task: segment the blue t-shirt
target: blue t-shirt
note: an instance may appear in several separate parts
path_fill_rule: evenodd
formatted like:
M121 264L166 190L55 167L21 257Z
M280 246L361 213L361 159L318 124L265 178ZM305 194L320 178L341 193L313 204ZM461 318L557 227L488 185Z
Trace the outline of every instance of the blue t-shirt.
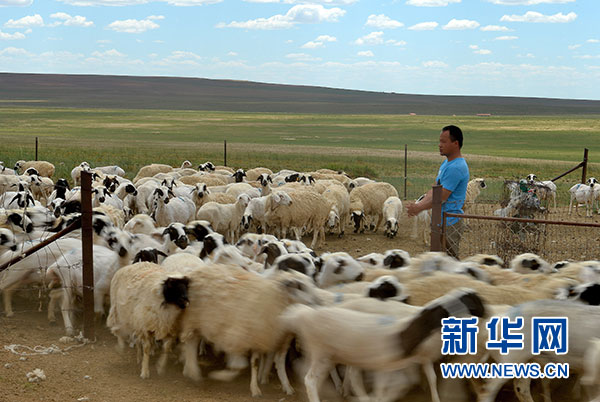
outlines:
M448 162L447 160L442 163L437 174L436 183L442 185L443 188L451 192L450 196L442 205L442 213L446 212L451 213L464 213L462 209L466 196L467 185L469 180L469 170L465 159L461 157ZM452 225L458 222L459 218L447 218L447 224Z

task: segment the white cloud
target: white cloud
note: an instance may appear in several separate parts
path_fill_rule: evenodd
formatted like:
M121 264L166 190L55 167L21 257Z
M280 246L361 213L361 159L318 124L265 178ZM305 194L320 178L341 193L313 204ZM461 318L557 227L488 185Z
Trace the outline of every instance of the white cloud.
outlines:
M585 41L588 43L600 43L600 40L598 39L589 39Z
M226 28L259 29L266 30L291 28L299 23L337 22L339 18L343 16L346 11L339 8L333 8L327 9L321 5L301 4L293 7L284 15L277 15L267 18L261 18L241 22L235 21L228 23L220 23L215 26L218 28Z
M244 0L242 1L253 3L273 3L296 4L312 4L333 5L349 5L357 2L359 0Z
M70 26L89 27L93 26L95 24L91 21L87 21L86 17L80 16L72 16L66 13L62 12L58 12L50 15L50 17L56 19L61 20L60 22L56 22L52 24L53 26L58 25Z
M420 31L425 30L434 30L439 24L436 22L423 22L414 25L408 28L410 30L416 30Z
M354 43L358 45L366 45L364 44L372 45L376 45L381 44L384 42L383 37L383 33L382 31L378 31L376 32L372 32L362 37L357 39Z
M452 3L459 3L462 1L460 0L407 0L406 3L408 5L423 7L438 7L447 6Z
M26 16L17 20L9 19L4 25L4 27L9 28L19 28L36 27L36 26L40 27L44 25L43 18L38 14L30 16Z
M301 46L303 48L313 49L316 48L324 47L325 42L336 42L338 38L328 35L319 35L314 41L310 41Z
M574 56L574 58L581 59L600 59L600 55L593 55L585 54L587 55L582 55Z
M106 44L111 43L111 40L103 39L99 40L97 40L96 43L102 44Z
M325 43L321 42L310 41L301 46L301 48L305 48L310 49L319 48L324 46L324 44Z
M495 31L504 32L511 31L510 29L504 26L492 25L486 25L488 26L481 27L480 30L483 31Z
M127 20L119 20L115 21L108 25L108 29L110 29L118 32L139 34L149 30L159 28L159 25L152 21L148 19L142 20L129 19Z
M3 32L0 29L0 40L15 40L24 39L25 37L25 35L24 34L20 32L16 32L12 34L7 33Z
M472 49L477 49L480 47L477 45L469 45L469 48Z
M0 0L0 7L9 6L28 6L32 4L34 0Z
M498 36L500 37L496 37L495 40L504 40L502 41L511 40L515 40L519 38L516 36Z
M544 15L538 12L531 11L527 11L524 15L504 15L501 19L501 21L514 22L544 23L568 23L574 21L577 17L577 13L571 12L566 15L559 13L552 15Z
M172 59L193 59L198 60L202 59L202 57L192 52L186 51L173 51L169 57Z
M465 20L467 19L461 20L453 19L447 23L443 28L445 30L459 30L474 29L480 26L480 25L477 21L471 20Z
M569 45L568 48L570 50L574 50L581 47L583 45L579 44L574 44L576 45Z
M238 53L231 51L227 53L228 56L232 56L233 57L238 56Z
M121 58L126 57L126 55L117 51L116 49L111 49L104 52L95 51L91 54L93 57L104 58L112 58L116 57Z
M493 53L489 50L487 49L477 49L479 50L475 50L474 53L482 55L487 55Z
M357 54L358 56L363 57L374 57L374 53L371 51L359 51Z
M285 56L286 58L293 59L299 61L319 61L322 59L303 53L290 53Z
M63 3L74 6L129 6L146 4L150 0L57 0ZM175 6L199 6L207 4L214 4L222 2L224 0L156 0Z
M422 64L424 67L433 68L445 68L449 66L445 63L441 61L435 60L431 60L433 61L427 61L422 63Z
M149 16L145 19L152 20L164 20L165 18L165 16L161 15L153 15Z
M530 5L545 4L543 3L550 4L562 4L576 1L574 0L487 0L493 4L504 5Z
M386 44L396 46L404 46L408 43L407 42L402 40L398 41L399 40L390 39L385 42Z
M377 15L373 14L369 16L365 25L375 27L381 29L393 29L398 28L404 26L404 24L398 21L392 19L382 14Z
M33 54L25 50L26 49L12 47L8 47L0 51L0 56L32 56Z

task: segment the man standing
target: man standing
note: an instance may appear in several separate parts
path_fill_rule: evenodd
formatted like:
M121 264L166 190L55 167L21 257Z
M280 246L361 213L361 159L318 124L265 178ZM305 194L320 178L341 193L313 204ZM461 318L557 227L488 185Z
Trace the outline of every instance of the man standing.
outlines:
M469 170L466 162L461 153L463 141L463 133L457 126L449 125L442 129L439 141L439 150L441 155L447 158L440 166L435 184L442 186L442 212L463 214L462 209L466 195L467 186L469 179ZM446 252L453 257L458 258L459 245L463 230L463 222L461 218L447 218L446 223ZM432 209L432 189L418 202L408 204L406 208L409 216L415 216L425 210Z

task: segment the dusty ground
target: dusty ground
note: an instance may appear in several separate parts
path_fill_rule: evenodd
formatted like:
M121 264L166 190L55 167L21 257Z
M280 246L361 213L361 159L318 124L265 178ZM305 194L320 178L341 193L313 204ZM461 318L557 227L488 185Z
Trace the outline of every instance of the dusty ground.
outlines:
M270 384L261 386L263 393L262 398L252 399L249 389L249 372L231 383L221 383L209 380L197 384L183 377L181 373L182 366L176 362L175 355L170 361L168 371L164 376L158 376L153 365L150 380L139 379L139 368L133 348L120 355L115 349L116 341L102 322L96 325L96 342L81 346L78 342L67 344L59 342L64 333L61 321L58 326L49 326L44 312L39 312L37 303L24 297L17 297L14 304L15 316L9 319L0 313L0 402L51 401L121 401L125 402L146 401L226 401L237 402L253 400L287 402L306 401L303 384L296 379L291 379L298 394L287 397L282 391L276 376L272 375ZM335 236L328 236L325 243L317 252L328 250L337 251L344 250L355 256L397 248L405 249L413 255L426 250L424 245L411 239L408 232L401 232L396 239L388 239L380 233L356 235L351 233L340 239ZM429 393L423 385L414 389L405 401L429 401ZM47 379L38 383L29 383L25 375L37 368L42 369ZM453 400L456 392L440 390L443 401ZM508 401L513 399L511 390L506 388L498 400ZM5 349L10 345L22 345L14 350L30 354L22 356ZM48 354L38 353L28 348L36 349L39 353L51 347L59 352ZM327 401L340 401L330 393ZM28 293L30 298L35 298L37 294Z

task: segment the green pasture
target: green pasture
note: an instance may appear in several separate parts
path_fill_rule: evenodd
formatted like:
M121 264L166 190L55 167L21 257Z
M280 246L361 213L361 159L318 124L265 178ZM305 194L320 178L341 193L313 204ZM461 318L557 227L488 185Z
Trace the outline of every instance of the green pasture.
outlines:
M69 177L72 168L85 159L93 166L115 164L123 167L132 178L140 167L151 162L166 163L177 167L186 158L196 165L209 160L216 164L223 164L223 140L228 142L227 165L247 168L263 166L276 170L284 168L303 170L323 168L342 169L354 176L367 176L392 182L403 193L404 177L404 144L408 146L408 198L417 196L430 186L442 159L437 153L438 134L444 125L453 124L460 126L465 134L463 153L467 154L472 177L487 177L492 185L490 195L498 193L504 180L518 178L534 171L541 179L550 179L580 162L586 146L590 151L589 175L600 175L597 156L600 151L600 116L487 116L330 115L245 113L159 110L26 108L0 107L0 159L9 167L18 159L32 160L35 155L35 137L39 137L39 158L54 163L58 169L55 177ZM579 172L557 182L563 194L580 176Z

